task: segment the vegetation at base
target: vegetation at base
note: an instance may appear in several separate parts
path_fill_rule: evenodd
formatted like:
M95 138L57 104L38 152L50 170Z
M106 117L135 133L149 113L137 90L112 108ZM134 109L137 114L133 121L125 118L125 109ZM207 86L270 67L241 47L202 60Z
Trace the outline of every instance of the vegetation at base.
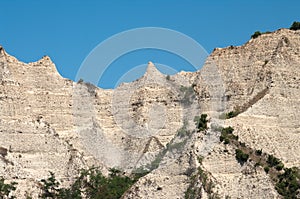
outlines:
M41 198L67 199L79 199L83 198L100 199L104 199L119 198L137 181L140 176L127 176L123 174L120 170L114 169L110 169L109 177L105 177L98 168L93 168L86 170L82 170L79 176L75 180L73 184L68 188L59 188L60 184L55 178L54 173L50 172L50 178L40 180L42 184L41 188L42 192L40 195Z
M55 179L55 176L53 172L48 172L50 173L50 177L46 179L42 179L41 181L42 185L42 195L41 193L40 197L45 198L56 198L56 196L61 196L60 193L61 192L59 188L60 183Z
M293 23L290 28L290 30L299 30L300 28L300 22L295 22L297 21L293 22Z
M207 125L208 122L207 118L207 114L201 114L200 118L199 116L196 116L194 119L194 120L196 127L198 130L199 131L203 131L207 129L208 128Z
M16 182L12 182L8 184L5 183L4 181L5 181L3 177L1 175L0 180L0 198L7 198L12 199L16 197L12 196L9 196L11 192L15 191L16 189L16 187L14 187L18 184Z

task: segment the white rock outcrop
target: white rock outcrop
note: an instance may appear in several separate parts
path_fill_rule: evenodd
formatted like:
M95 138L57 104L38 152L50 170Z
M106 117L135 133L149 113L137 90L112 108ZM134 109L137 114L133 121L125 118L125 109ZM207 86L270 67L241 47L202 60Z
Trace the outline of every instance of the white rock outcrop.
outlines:
M195 73L184 72L168 77L157 70L153 63L149 62L145 75L134 82L122 84L114 90L105 90L84 82L75 83L60 76L50 58L46 56L36 62L26 64L19 61L0 48L0 177L18 182L18 188L15 194L18 198L24 198L28 195L38 199L40 180L47 177L49 170L53 172L64 187L71 183L80 168L87 168L91 166L99 166L105 173L109 167L118 167L130 172L144 166L149 166L159 155L163 154L160 162L154 170L142 178L124 194L123 198L182 198L190 184L190 178L199 166L208 173L215 186L212 191L223 198L227 196L233 198L280 198L270 178L261 168L255 168L251 161L242 166L235 159L234 149L219 142L219 133L210 128L206 134L194 132L194 117L204 112L209 114L211 127L229 125L235 129L234 133L248 146L254 149L260 149L281 159L287 167L300 165L300 31L281 29L272 33L262 35L239 47L217 48L208 58L203 68ZM238 109L241 113L236 117L226 120L219 119L219 114ZM183 126L192 133L187 136L178 135L178 130ZM208 193L203 189L199 197L208 198ZM203 160L201 164L196 159L201 156Z

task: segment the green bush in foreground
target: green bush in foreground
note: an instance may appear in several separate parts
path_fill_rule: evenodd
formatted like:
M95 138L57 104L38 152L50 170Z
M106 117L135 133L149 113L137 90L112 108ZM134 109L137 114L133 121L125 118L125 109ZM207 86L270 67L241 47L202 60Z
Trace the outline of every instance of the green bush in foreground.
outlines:
M81 199L83 195L87 198L96 199L114 199L121 198L124 192L128 190L141 176L135 176L131 177L123 175L122 172L116 169L111 169L108 177L105 177L101 172L101 171L95 168L93 168L86 170L82 170L80 174L69 188L59 188L60 183L55 179L54 173L50 173L50 178L41 180L42 184L42 192L40 197L44 198L67 199Z

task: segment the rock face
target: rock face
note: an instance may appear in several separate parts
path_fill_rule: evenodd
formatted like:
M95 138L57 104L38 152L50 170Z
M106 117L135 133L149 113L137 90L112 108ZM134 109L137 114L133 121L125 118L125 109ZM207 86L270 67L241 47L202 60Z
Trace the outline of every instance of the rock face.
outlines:
M263 169L254 167L251 161L241 166L236 160L234 149L221 143L219 139L220 133L214 130L216 126L230 125L235 129L234 133L248 146L254 149L260 149L281 159L287 167L300 165L300 32L283 29L251 40L241 47L231 47L214 50L201 70L194 73L182 72L170 77L163 76L150 61L145 75L134 82L121 84L116 90L104 90L84 82L75 83L60 76L50 58L46 56L37 62L25 64L8 54L0 47L0 176L19 183L16 193L17 198L26 198L26 194L38 199L40 179L47 178L49 171L53 171L65 187L69 184L80 168L87 168L94 165L99 166L104 172L111 167L117 167L130 172L136 172L139 168L150 169L150 173L143 177L123 195L123 198L184 198L185 193L191 183L191 176L197 172L197 168L201 168L215 186L209 192L201 180L194 183L200 188L198 197L209 198L213 192L223 198L227 196L234 198L280 198L270 178ZM210 128L205 134L196 132L193 119L204 112L209 114L210 120ZM227 120L218 119L220 115L232 110L241 112L238 116ZM191 133L187 135L180 134L180 127ZM159 165L152 164L159 158ZM198 157L203 159L200 163Z

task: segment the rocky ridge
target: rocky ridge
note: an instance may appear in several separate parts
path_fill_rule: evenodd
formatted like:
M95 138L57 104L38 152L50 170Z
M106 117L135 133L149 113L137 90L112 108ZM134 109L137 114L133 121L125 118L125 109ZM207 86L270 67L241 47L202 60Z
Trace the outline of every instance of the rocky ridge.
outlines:
M260 168L255 168L252 162L241 165L236 161L234 149L219 142L219 132L214 130L214 126L232 126L242 142L254 149L260 149L281 159L286 166L300 166L300 125L299 120L300 106L300 32L282 29L251 40L241 47L231 47L214 50L201 70L194 73L182 72L168 78L157 70L150 62L146 73L142 78L130 83L124 83L115 90L104 90L84 82L75 83L60 76L50 58L46 56L36 62L26 64L7 54L2 47L0 51L0 137L0 176L19 183L16 195L22 199L27 194L37 199L39 191L37 188L41 179L48 176L48 171L53 171L65 187L69 184L80 168L87 168L93 165L100 166L105 173L109 167L118 167L130 172L146 165L150 165L163 152L159 165L147 175L143 177L129 190L124 194L123 198L184 198L185 193L190 184L190 176L200 167L207 173L214 185L212 192L223 198L227 196L233 198L280 198L267 174ZM210 115L210 128L205 134L194 132L194 117L204 112ZM220 114L232 111L239 111L239 116L226 120L219 119ZM178 136L178 130L183 126L192 133L186 137ZM207 190L202 189L199 196L204 198L209 197ZM204 182L198 181L199 188ZM177 146L170 150L167 146ZM196 159L203 157L201 163Z

